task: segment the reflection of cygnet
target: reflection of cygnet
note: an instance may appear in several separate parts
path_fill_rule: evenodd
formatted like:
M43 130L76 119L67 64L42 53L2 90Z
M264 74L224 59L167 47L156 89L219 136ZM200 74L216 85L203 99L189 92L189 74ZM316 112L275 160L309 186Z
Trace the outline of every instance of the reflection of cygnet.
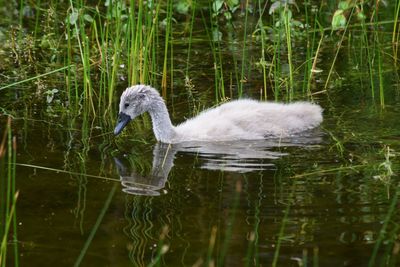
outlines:
M154 196L160 195L160 191L164 188L170 171L174 165L175 154L178 152L197 157L196 164L200 163L200 168L212 170L220 170L243 173L269 169L275 169L275 161L289 153L280 150L281 148L296 147L308 147L310 150L322 141L320 133L316 132L315 133L309 132L309 135L304 135L296 136L296 138L246 141L206 142L187 142L176 144L157 143L153 150L153 159L151 173L145 176L140 175L133 166L125 165L120 159L114 158L120 176L120 180L123 187L123 191L129 194Z
M145 112L149 112L152 119L153 129L155 136L157 140L166 143L177 143L189 141L223 141L246 140L255 140L264 139L270 137L288 137L316 127L322 122L322 108L318 105L306 102L298 102L287 104L264 102L247 99L235 100L207 110L177 126L172 125L166 106L163 100L156 89L146 85L135 85L125 90L121 96L119 110L119 118L118 123L114 131L115 135L119 134L129 121Z
M133 169L128 169L120 159L114 158L120 177L121 184L123 187L122 191L129 194L140 195L156 196L160 195L159 190L163 189L167 180L170 171L173 165L174 156L177 151L172 151L172 146L168 144L157 143L153 151L153 161L152 170L150 175L144 177L139 174Z

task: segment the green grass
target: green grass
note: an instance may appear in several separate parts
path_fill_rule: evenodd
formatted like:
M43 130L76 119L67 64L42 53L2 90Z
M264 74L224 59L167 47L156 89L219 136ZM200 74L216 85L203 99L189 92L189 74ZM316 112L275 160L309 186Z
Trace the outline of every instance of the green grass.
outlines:
M395 217L397 214L397 210L399 195L399 186L396 186L394 194L390 201L387 213L384 219L383 224L379 232L378 237L376 241L369 261L368 267L377 266L383 266L385 263L385 261L390 264L385 266L395 266L397 258L397 254L393 252L393 248L396 244L397 237L400 231L399 225L396 221ZM384 260L381 260L381 262L377 263L379 250L384 250L382 249L386 250ZM390 224L394 225L394 231L390 231L389 228ZM383 242L386 242L386 247L382 247L384 246Z
M16 187L16 169L15 165L16 159L16 138L13 136L11 128L11 118L8 118L7 124L3 133L3 137L0 146L0 183L1 187L0 196L0 219L1 223L0 236L1 241L0 254L0 266L7 266L11 265L15 266L19 266L18 242L17 227L17 201L19 193ZM12 255L13 262L7 264L8 255ZM10 246L12 248L11 252L7 252Z
M201 9L201 14L203 23L210 46L211 51L213 56L213 65L212 67L214 71L214 80L215 102L217 103L221 101L221 100L225 98L224 72L223 71L224 68L221 61L221 44L220 46L221 38L221 34L217 17L212 13L213 7L213 3L209 0L209 13L208 15L210 20L207 24L206 14Z
M238 93L239 97L241 97L243 93L243 86L246 82L247 78L245 74L245 72L247 64L247 45L246 47L248 40L247 42L248 35L247 37L248 27L248 22L247 24L248 19L248 15L249 11L248 10L249 2L250 1L246 0L245 5L244 27L242 43L242 53L241 64L240 83Z
M264 99L268 99L268 85L267 81L268 77L267 72L266 49L266 31L264 27L263 18L264 13L265 15L265 11L263 8L261 4L261 0L258 0L259 19L258 20L257 26L258 26L260 31L261 45L261 50L260 65L262 69L263 79L263 97Z
M254 266L252 265L259 266L260 264L260 259L259 254L261 250L259 247L260 237L260 230L262 227L262 221L260 217L262 207L263 181L264 177L262 174L259 179L260 180L259 185L259 190L255 201L254 214L254 225L249 237L247 250L245 260L245 266Z
M224 232L224 238L221 249L218 256L216 256L216 262L217 266L225 266L226 258L232 237L233 228L235 224L236 216L237 211L239 206L241 193L242 193L242 184L241 180L237 180L235 186L235 192L233 202L231 207L230 210L229 216L225 226L223 227L225 231Z
M278 261L280 253L282 242L285 238L285 229L289 219L289 215L292 203L287 203L286 205L286 209L284 210L284 214L282 220L280 229L277 238L275 246L275 250L273 258L272 265L273 267L278 266ZM288 201L292 201L295 188L295 186L292 186L290 194Z
M168 50L170 47L171 51L171 55L170 56L172 61L173 56L172 51L172 42L171 42L173 38L172 35L172 12L173 14L172 5L173 5L172 0L168 0L167 3L166 25L164 48L164 58L163 62L162 79L161 86L162 92L162 96L165 98L167 95L167 91L168 83L167 85L168 69ZM170 72L169 72L172 77L173 69L171 66Z
M166 99L177 79L189 79L189 65L196 65L196 57L191 56L193 40L206 37L209 41L213 61L211 67L214 71L215 103L227 98L226 84L230 83L231 96L238 97L243 95L244 85L252 83L251 77L252 69L259 63L262 75L262 98L289 101L295 98L306 98L314 94L312 90L318 64L319 55L325 44L324 36L328 30L339 35L335 57L331 61L329 70L323 70L325 87L317 92L323 92L327 90L336 72L336 63L344 42L349 34L356 35L360 32L363 40L369 74L372 97L375 97L375 81L378 77L379 101L381 107L385 105L385 87L382 82L385 78L382 69L387 54L377 53L383 48L382 37L378 31L374 31L376 37L371 41L368 30L369 25L379 26L383 23L389 23L388 19L374 10L375 6L368 6L368 10L372 9L371 17L372 23L366 23L366 19L359 21L354 18L353 14L368 14L363 3L351 6L346 13L346 24L341 31L334 31L327 25L321 25L319 11L324 11L322 4L316 12L311 10L311 4L304 5L304 13L300 14L297 6L290 3L285 3L271 11L272 6L259 0L255 3L247 1L232 12L232 7L222 5L218 11L214 6L218 2L210 0L207 4L191 1L186 15L190 22L185 77L176 76L176 61L174 54L175 25L179 19L173 1L146 3L132 0L126 3L109 1L107 6L99 5L88 6L77 0L70 0L66 11L62 13L63 4L51 3L52 10L57 13L58 18L48 22L64 23L65 31L52 33L53 43L60 42L52 49L58 49L59 62L64 62L64 66L15 82L0 84L0 90L8 89L24 83L29 83L64 69L68 100L76 108L80 105L88 105L93 116L111 113L106 120L114 120L114 104L120 92L119 88L138 83L148 83L160 89ZM242 25L241 36L237 36L235 41L242 43L238 58L232 50L233 70L225 63L226 31L235 31L238 23ZM396 61L397 25L400 6L397 2L393 15L393 30L391 36ZM254 61L248 52L249 48L254 48L254 40L248 37L250 32L257 33L259 42L259 60ZM34 38L40 38L38 32L51 29L40 29L40 19L45 15L41 9L34 16ZM293 43L306 41L306 47L303 59L293 51ZM25 3L21 1L19 24L23 24L24 18L22 9ZM300 16L304 17L303 30L297 26ZM203 24L195 23L195 17L201 14ZM250 15L257 18L256 27L251 22ZM300 85L296 82L300 76L304 77ZM44 2L40 0L35 7L39 8ZM193 78L191 88L197 87ZM61 43L60 39L66 39L66 43ZM16 42L24 42L22 38ZM296 90L297 86L304 90ZM208 13L203 11L208 7Z
M81 264L94 238L108 209L116 191L118 184L114 183L107 197L94 225L86 241L83 246L77 259L74 264L74 266L81 266Z

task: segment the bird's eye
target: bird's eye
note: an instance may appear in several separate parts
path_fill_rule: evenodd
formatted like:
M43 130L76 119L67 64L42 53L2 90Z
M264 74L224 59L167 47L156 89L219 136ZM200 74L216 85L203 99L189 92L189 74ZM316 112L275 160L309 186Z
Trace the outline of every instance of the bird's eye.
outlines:
M126 108L130 107L129 106L129 103L125 103L124 106Z

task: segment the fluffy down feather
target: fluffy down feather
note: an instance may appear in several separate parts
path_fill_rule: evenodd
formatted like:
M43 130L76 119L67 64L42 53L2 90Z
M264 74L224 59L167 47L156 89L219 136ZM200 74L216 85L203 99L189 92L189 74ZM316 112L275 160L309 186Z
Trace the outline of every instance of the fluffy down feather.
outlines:
M126 121L122 121L121 117L128 118L128 122L137 116L145 112L149 112L152 118L153 130L157 140L166 143L176 143L188 141L218 141L241 140L252 140L269 138L289 137L318 126L322 121L322 109L319 105L306 102L296 102L287 104L268 102L264 102L248 99L235 100L221 105L215 108L209 109L202 112L197 116L190 119L174 127L170 120L168 112L164 102L156 89L146 85L136 85L126 89L121 97L120 104L120 120L114 132L118 134L127 123Z

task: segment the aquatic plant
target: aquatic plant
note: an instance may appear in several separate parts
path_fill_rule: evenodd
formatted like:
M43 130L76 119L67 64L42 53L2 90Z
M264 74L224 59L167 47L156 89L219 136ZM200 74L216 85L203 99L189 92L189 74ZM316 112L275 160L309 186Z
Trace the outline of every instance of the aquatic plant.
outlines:
M18 242L17 235L17 201L19 193L16 187L16 138L13 136L11 126L11 119L9 116L0 144L0 201L0 222L1 227L0 232L1 245L0 250L0 266L7 266L11 264L14 266L19 266ZM12 255L13 263L7 264L7 255ZM8 247L12 247L12 253L8 252Z
M392 178L395 174L392 167L392 158L396 157L396 152L388 146L383 147L383 152L385 159L382 163L379 164L376 171L380 173L372 177L382 182L385 186L387 190L387 198L390 199L390 187L392 182Z

